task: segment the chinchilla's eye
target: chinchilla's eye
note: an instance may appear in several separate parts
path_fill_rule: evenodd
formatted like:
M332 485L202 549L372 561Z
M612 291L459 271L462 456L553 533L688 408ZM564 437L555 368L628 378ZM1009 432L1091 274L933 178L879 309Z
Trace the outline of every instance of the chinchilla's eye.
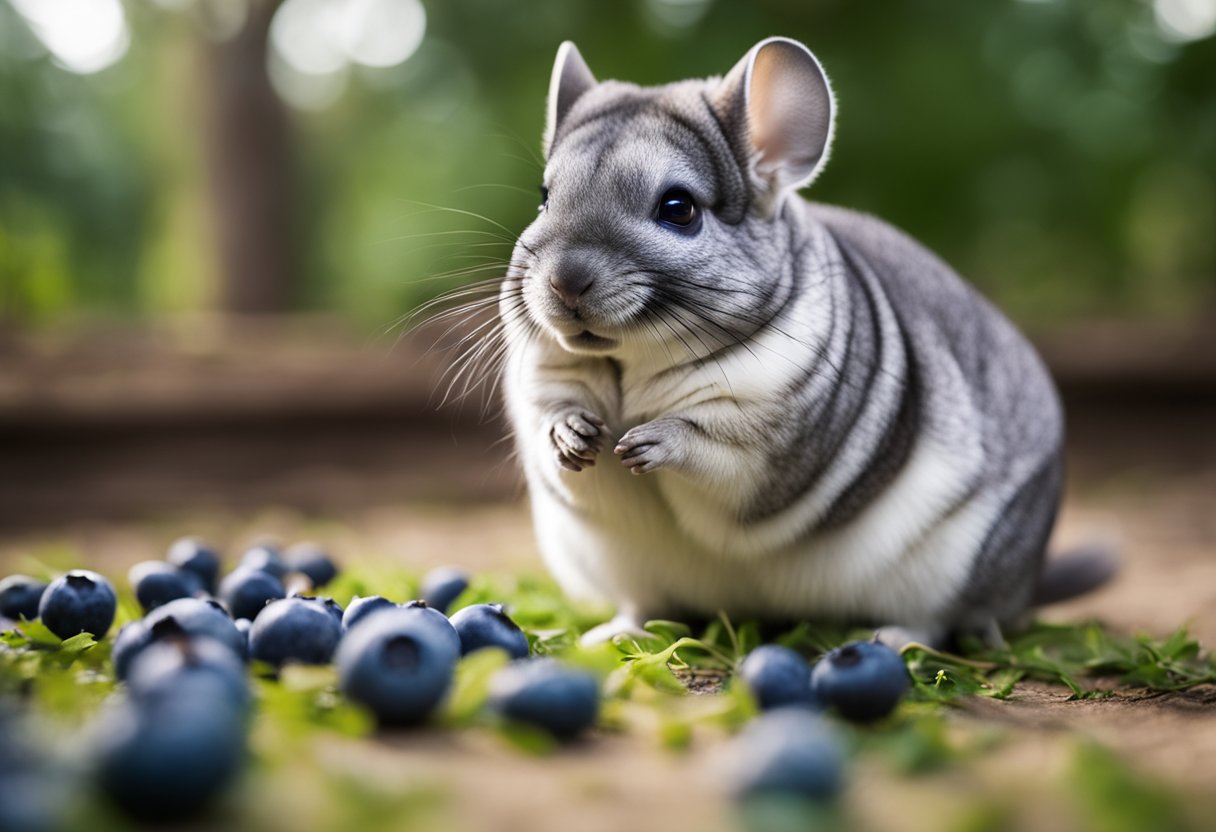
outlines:
M538 211L543 211L547 205L549 197L549 189L543 184L539 186L539 191L541 199L541 203L538 207Z
M659 201L657 208L657 219L660 223L682 229L691 229L698 223L700 216L692 195L682 187L673 187L664 192Z

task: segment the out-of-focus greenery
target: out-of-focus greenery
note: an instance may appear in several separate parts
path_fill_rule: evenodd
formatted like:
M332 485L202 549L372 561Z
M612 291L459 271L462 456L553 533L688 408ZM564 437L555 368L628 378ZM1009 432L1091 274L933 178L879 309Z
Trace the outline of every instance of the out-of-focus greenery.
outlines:
M515 232L535 211L544 94L558 42L573 38L598 76L652 83L723 73L759 38L780 33L806 41L825 63L841 103L833 159L810 196L880 214L929 244L1025 324L1038 327L1073 318L1112 314L1178 317L1214 308L1216 291L1216 37L1173 41L1154 20L1153 3L1130 0L952 3L918 0L886 3L696 0L526 0L424 0L428 28L419 51L395 69L352 69L340 97L318 111L295 111L297 308L335 310L369 333L466 276L427 279L452 270L484 265L486 278L509 252L509 236L490 223L426 206L443 205L488 216ZM155 316L213 308L217 278L200 133L204 109L199 54L205 35L196 6L225 4L124 1L132 42L122 61L92 76L74 75L54 63L7 0L0 0L0 322L55 325L84 314Z

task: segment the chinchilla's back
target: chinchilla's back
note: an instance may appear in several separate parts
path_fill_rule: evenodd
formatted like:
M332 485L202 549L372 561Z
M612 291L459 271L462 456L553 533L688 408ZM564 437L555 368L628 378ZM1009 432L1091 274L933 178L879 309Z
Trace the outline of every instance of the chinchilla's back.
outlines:
M1058 506L1062 482L1063 415L1056 390L1037 352L997 309L929 250L889 224L871 216L833 206L805 202L807 213L828 229L852 269L871 273L889 300L912 358L905 383L921 391L913 394L922 403L933 387L954 372L960 373L974 409L934 421L921 409L919 431L939 432L948 442L952 432L967 427L954 418L970 421L979 434L985 463L977 488L1002 491L1003 505L979 550L974 569L957 603L961 611L995 604L1008 610L1005 620L1028 605Z

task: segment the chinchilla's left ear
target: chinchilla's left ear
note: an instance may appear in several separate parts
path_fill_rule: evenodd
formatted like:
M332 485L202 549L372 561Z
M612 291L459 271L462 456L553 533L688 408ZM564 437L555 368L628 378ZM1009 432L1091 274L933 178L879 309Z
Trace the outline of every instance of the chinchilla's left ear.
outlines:
M774 36L758 43L736 64L712 94L711 102L740 158L748 161L748 177L754 188L753 210L763 216L772 216L788 193L809 184L821 171L828 158L834 126L835 100L827 77L815 56L801 42Z
M596 85L597 81L586 64L575 44L571 41L565 41L560 45L552 71L548 96L546 125L543 141L543 152L547 159L560 124L579 97Z

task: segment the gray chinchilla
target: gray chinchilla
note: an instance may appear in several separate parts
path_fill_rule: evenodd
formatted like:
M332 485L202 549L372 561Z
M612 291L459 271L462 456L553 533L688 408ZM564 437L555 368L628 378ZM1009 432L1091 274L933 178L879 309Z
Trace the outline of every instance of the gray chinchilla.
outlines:
M646 88L615 81L597 82L572 43L561 45L552 76L544 141L546 163L539 216L520 236L500 296L506 404L529 488L536 533L546 563L567 593L613 601L619 616L588 635L591 640L638 628L647 617L726 613L734 617L838 619L882 625L898 637L934 640L961 629L999 637L1000 627L1018 624L1038 595L1056 598L1096 586L1112 569L1102 553L1072 563L1070 588L1050 587L1043 556L1061 495L1062 414L1056 391L1036 352L1005 318L932 253L878 218L802 200L795 194L823 169L831 144L837 105L827 78L813 53L793 39L769 38L754 46L726 76Z

